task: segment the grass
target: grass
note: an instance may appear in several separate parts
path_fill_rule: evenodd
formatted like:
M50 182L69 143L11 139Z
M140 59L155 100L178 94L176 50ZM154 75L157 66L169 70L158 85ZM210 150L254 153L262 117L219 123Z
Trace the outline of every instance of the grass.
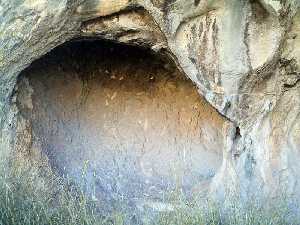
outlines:
M123 224L122 218L118 215L102 216L97 210L96 204L88 199L81 190L68 184L62 184L60 179L50 181L40 186L45 186L47 191L43 192L37 188L38 179L28 176L26 172L14 172L12 173L1 173L0 178L0 225L66 225L117 224Z
M134 216L120 212L116 212L106 216L102 215L97 208L97 203L91 201L79 188L73 188L69 185L61 184L57 190L55 196L35 190L37 181L34 179L24 178L24 172L22 176L14 174L7 175L7 174L2 175L0 181L0 225L95 225L110 225L134 224L157 225L259 225L271 225L300 224L295 218L291 217L287 204L278 203L270 207L262 207L254 203L241 205L233 201L223 205L219 205L211 201L206 201L200 205L186 200L178 193L172 194L169 200L175 207L173 211L144 213L141 220L133 220ZM51 184L45 184L52 189Z

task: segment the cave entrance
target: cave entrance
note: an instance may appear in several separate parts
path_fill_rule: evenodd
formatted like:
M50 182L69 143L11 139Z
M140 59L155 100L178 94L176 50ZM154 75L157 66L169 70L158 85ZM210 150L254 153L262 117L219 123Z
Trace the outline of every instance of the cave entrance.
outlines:
M20 114L32 125L32 146L39 149L48 157L51 168L74 179L80 184L84 183L87 191L93 193L98 200L109 202L126 199L136 205L147 202L160 201L171 191L177 188L188 194L207 191L209 183L222 163L223 138L222 133L223 118L206 102L200 97L195 86L170 62L146 49L103 41L84 41L69 42L55 49L35 62L20 75L17 88L17 101ZM85 178L81 177L84 170Z

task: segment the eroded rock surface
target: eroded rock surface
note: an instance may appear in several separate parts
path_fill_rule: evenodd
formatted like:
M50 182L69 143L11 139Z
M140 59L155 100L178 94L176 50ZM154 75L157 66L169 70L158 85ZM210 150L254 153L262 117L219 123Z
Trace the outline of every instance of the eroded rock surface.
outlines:
M199 1L189 0L168 0L106 1L94 0L80 1L75 0L53 1L33 0L1 1L0 3L0 65L1 140L1 154L12 155L16 149L15 132L18 127L17 117L18 111L11 96L17 80L18 74L32 62L56 46L74 38L103 38L125 43L146 46L159 53L167 55L175 62L180 70L197 85L200 94L214 107L230 121L223 130L225 138L222 164L210 186L211 195L226 196L230 189L244 196L257 192L263 196L277 196L281 190L299 197L299 166L297 162L299 157L299 86L299 0L280 1L270 0L255 0L251 1L237 0L203 0ZM24 140L31 139L29 134Z
M17 88L17 104L21 114L26 121L27 127L31 127L32 147L38 149L47 156L51 168L63 176L69 176L80 184L87 181L87 188L107 207L113 206L112 202L130 202L138 207L148 201L164 202L174 189L182 189L187 197L200 194L206 196L210 183L222 164L223 152L223 139L222 128L225 121L197 92L196 88L192 83L169 64L140 49L127 46L127 47L100 42L71 43L57 49L32 65L29 69L22 73ZM83 178L82 173L88 173Z

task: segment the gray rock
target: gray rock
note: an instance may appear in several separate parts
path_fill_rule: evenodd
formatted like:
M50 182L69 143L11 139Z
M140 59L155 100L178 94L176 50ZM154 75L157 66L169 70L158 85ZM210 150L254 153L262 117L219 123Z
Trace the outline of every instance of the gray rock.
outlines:
M14 93L19 74L33 62L51 50L69 40L77 38L99 38L112 40L118 42L150 48L159 54L167 55L177 66L197 87L200 93L227 121L222 132L225 139L223 148L221 165L209 183L208 195L216 195L220 198L227 197L232 190L246 197L253 193L258 193L264 196L277 196L283 190L286 194L300 196L299 180L300 138L299 102L300 96L300 33L299 0L284 1L266 0L255 1L233 0L205 0L201 1L187 0L145 0L103 1L89 0L85 1L73 0L46 1L42 0L0 0L0 74L1 152L3 160L9 157L14 161L24 159L24 152L31 147L32 133L26 124L26 120L20 116L20 109L16 104ZM43 156L36 150L31 160L36 163L40 160L47 161L47 157ZM29 107L34 103L28 98L24 100Z

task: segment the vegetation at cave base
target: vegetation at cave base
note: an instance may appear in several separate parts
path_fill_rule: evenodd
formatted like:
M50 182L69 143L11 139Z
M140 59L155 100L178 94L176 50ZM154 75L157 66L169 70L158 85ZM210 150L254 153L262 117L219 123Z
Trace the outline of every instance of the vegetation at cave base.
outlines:
M112 212L108 215L102 215L97 206L97 203L88 197L77 187L72 188L70 184L62 184L54 198L40 192L34 191L36 181L25 176L16 176L16 174L2 174L0 181L0 225L76 225L80 224L85 225L119 225L128 224L183 225L261 225L272 225L299 224L297 218L294 219L286 203L273 204L272 207L263 207L253 203L246 206L233 201L224 207L211 201L207 201L201 206L195 202L188 201L177 192L171 193L168 200L174 205L174 210L147 213L146 211L139 215L134 212L129 213L124 211L119 211Z

